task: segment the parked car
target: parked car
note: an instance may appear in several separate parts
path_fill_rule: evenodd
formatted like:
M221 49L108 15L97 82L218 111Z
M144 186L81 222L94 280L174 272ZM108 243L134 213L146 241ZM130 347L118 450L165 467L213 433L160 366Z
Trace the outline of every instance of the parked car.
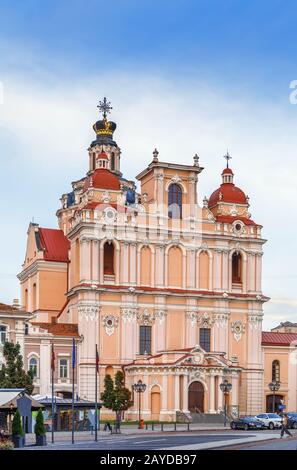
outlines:
M292 429L297 429L297 413L289 412L288 414L287 412L288 420L288 427Z
M280 428L282 424L282 418L276 413L262 413L257 415L256 414L255 418L258 419L263 422L266 428L271 429Z
M234 419L230 424L231 429L235 430L236 429L240 429L247 430L251 429L258 430L263 429L265 428L265 424L261 421L260 420L255 418L256 417L242 417L240 418Z

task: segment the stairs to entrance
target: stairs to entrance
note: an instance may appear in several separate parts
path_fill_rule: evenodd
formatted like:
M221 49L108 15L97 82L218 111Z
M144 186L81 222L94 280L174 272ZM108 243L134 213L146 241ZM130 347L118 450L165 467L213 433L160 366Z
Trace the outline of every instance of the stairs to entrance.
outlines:
M220 413L219 414L201 413L194 413L190 413L192 419L191 420L192 423L215 424L223 424L224 422L224 414ZM228 415L227 417L227 422L229 422Z

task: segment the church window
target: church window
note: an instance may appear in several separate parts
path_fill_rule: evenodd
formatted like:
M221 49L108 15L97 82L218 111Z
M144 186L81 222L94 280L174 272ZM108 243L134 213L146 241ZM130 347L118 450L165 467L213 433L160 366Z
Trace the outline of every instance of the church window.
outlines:
M241 283L242 281L242 259L240 253L233 253L232 258L232 283Z
M140 349L139 351L140 355L147 355L151 354L151 340L152 326L142 325L140 327L140 336L139 334L140 342Z
M182 192L181 187L177 184L171 184L168 191L168 217L177 219L178 218L182 218Z
M31 357L29 361L29 370L30 372L32 377L35 378L38 376L38 362L36 358L35 357Z
M207 353L208 352L210 351L211 343L211 329L209 328L200 328L199 333L199 344L203 350L204 349Z
M114 275L114 245L111 243L106 242L104 246L104 274L107 275Z
M280 382L280 362L278 360L274 360L272 363L272 381Z

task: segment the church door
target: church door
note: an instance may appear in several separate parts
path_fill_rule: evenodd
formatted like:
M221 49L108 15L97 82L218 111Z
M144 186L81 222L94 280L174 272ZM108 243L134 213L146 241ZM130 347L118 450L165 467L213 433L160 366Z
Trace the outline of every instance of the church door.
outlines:
M195 381L190 384L188 391L188 405L190 412L198 412L203 413L204 411L204 388L201 382Z
M151 395L151 408L152 420L154 420L158 421L160 418L161 397L161 396L159 387L155 386L152 388Z
M282 399L283 401L283 396L281 395L277 395L276 393L275 398L275 400L273 399L273 395L267 395L266 398L266 412L270 413L279 411L279 406L281 402ZM275 409L272 408L275 407Z

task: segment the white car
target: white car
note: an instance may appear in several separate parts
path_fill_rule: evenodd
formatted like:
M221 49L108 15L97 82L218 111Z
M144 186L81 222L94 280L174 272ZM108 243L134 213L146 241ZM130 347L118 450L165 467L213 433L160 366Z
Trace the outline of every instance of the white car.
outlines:
M261 420L267 428L271 429L280 428L282 424L282 419L278 414L274 413L263 413L255 416L255 418Z

